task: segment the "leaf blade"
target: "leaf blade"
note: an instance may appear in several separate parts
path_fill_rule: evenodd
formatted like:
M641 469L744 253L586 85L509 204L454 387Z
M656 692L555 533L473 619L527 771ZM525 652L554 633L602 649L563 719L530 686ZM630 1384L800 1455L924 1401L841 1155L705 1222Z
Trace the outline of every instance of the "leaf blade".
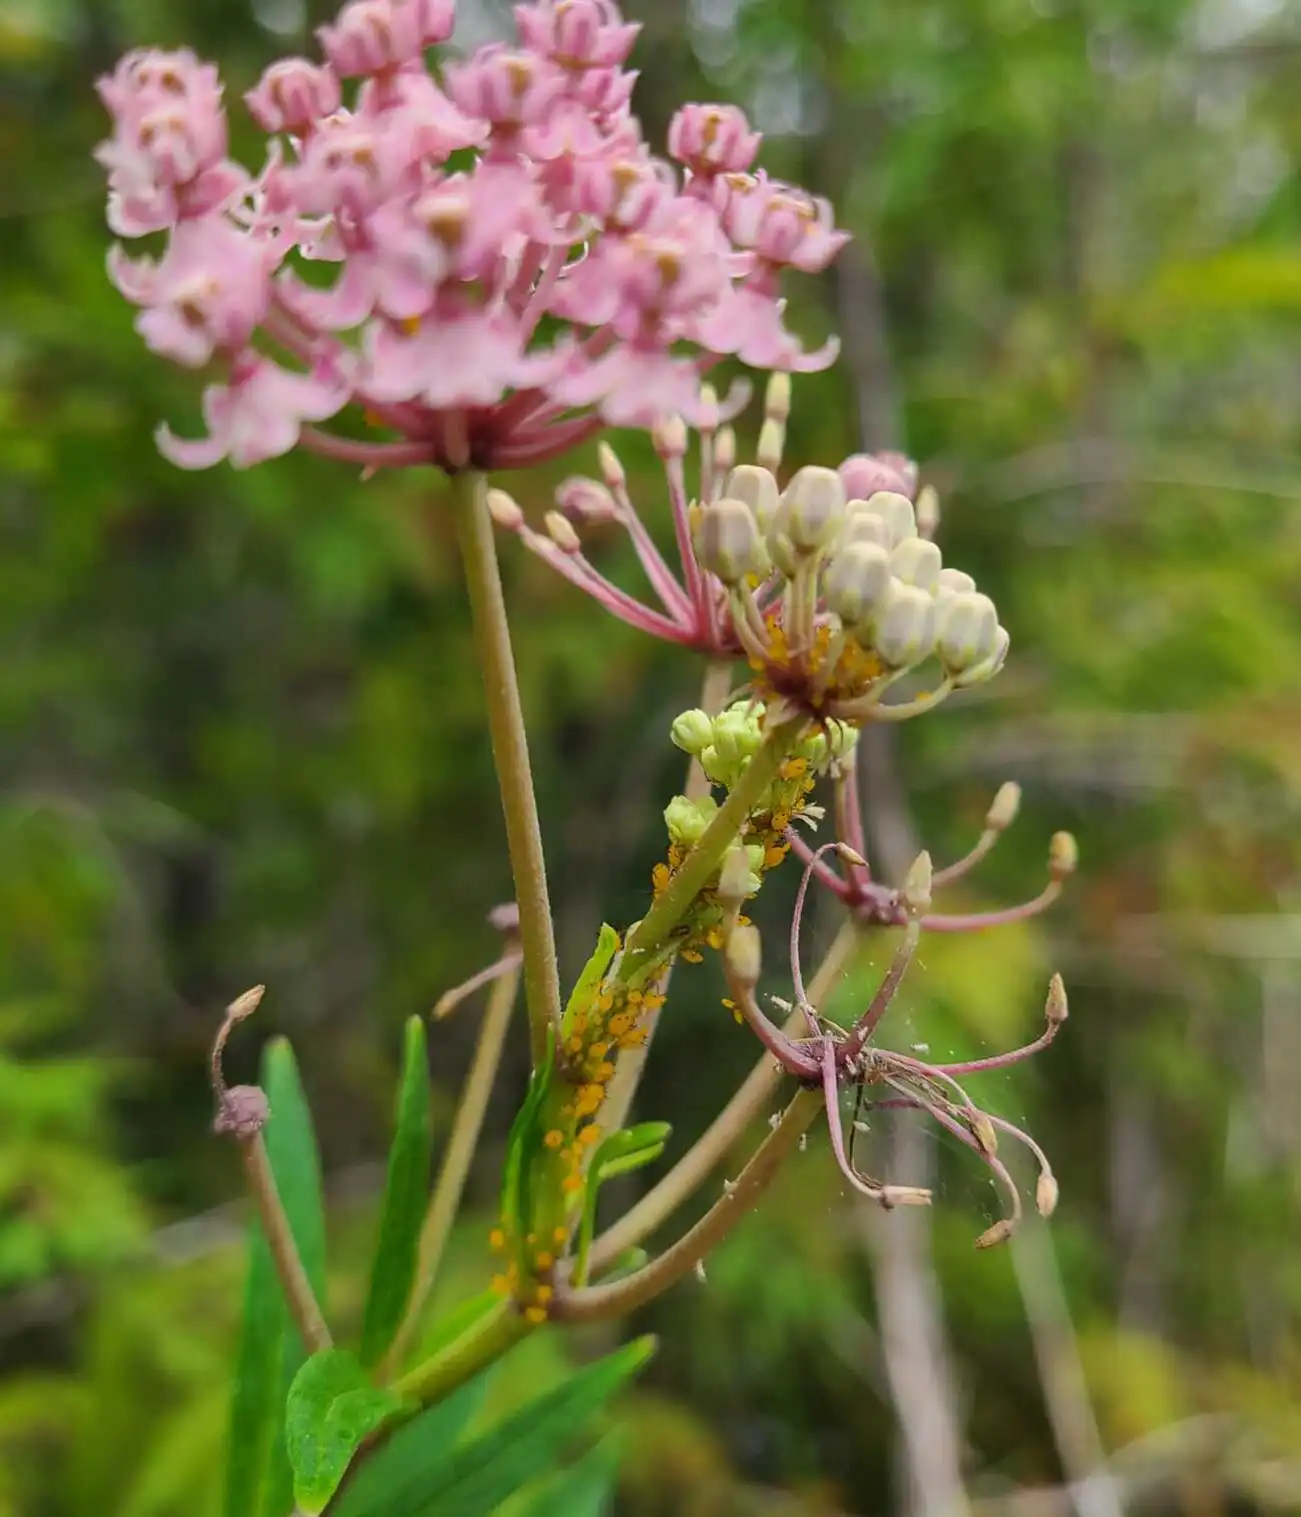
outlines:
M413 1017L407 1022L393 1142L391 1147L379 1233L363 1319L361 1361L367 1367L378 1362L391 1345L409 1301L417 1267L420 1232L428 1195L431 1161L432 1122L425 1028L422 1017Z

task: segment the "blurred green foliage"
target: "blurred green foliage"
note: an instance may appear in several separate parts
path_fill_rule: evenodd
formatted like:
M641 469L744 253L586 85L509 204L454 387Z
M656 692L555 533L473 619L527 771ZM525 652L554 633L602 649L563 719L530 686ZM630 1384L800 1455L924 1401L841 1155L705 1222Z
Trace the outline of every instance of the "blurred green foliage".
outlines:
M1064 905L1037 927L926 946L888 1036L967 1056L1032 1031L1050 965L1072 985L1072 1021L1044 1059L986 1079L988 1100L1041 1139L1064 1183L1053 1235L1103 1443L1158 1511L1301 1510L1301 1135L1293 1072L1301 1061L1296 868L1301 777L1300 474L1296 398L1301 348L1301 130L1296 9L1201 0L645 1L639 101L652 131L690 94L741 100L768 130L767 165L833 196L858 241L836 280L792 293L804 329L846 333L843 364L796 386L792 460L835 461L858 444L906 443L945 497L944 549L994 593L1014 640L1010 667L986 696L909 728L893 759L912 825L942 861L967 847L1000 780L1025 787L1024 815L963 899L976 908L1033 894L1052 829L1079 834L1084 866ZM129 44L189 42L222 62L232 98L327 13L321 5L11 0L0 15L0 649L0 1515L167 1517L215 1512L242 1266L236 1166L209 1137L205 1058L218 1007L255 980L270 986L258 1031L292 1035L321 1135L330 1211L333 1310L360 1330L404 1020L495 952L485 912L509 893L485 735L451 544L418 528L438 480L419 474L360 483L333 465L297 457L245 474L180 475L153 452L153 424L194 411L194 388L144 352L103 272L102 190L88 151L103 128L89 84ZM637 1517L898 1510L870 1248L817 1141L707 1271L638 1319L662 1332L662 1354L626 1408L620 1510ZM598 922L638 916L676 763L664 737L700 671L610 623L538 566L506 555L567 973L578 971ZM991 1202L966 1157L927 1137L942 1189L931 1240L957 1369L970 1489L982 1499L1061 1477L1024 1308L1009 1256L970 1251ZM675 1125L670 1159L708 1120L753 1058L706 968L679 976L640 1106ZM506 1068L442 1305L480 1290L505 1130L524 1083L523 1039ZM500 1417L611 1340L540 1335L493 1384ZM443 1134L473 1033L471 1010L434 1034L435 1135ZM639 500L658 490L648 446L625 447ZM253 1070L259 1040L245 1029L231 1052L232 1079ZM838 992L846 1015L873 980L860 964ZM537 510L558 474L512 486ZM593 547L614 574L631 568L619 543ZM583 1469L562 1501L583 1517ZM789 881L763 907L780 922Z

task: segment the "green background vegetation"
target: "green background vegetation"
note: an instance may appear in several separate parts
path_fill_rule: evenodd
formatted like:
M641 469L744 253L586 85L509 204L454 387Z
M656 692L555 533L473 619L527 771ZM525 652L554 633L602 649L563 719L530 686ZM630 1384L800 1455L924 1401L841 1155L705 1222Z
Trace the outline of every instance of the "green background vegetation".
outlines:
M858 444L906 444L945 498L944 551L996 596L1014 648L996 685L873 748L873 823L884 856L923 840L943 862L966 850L1003 778L1025 787L1024 816L961 902L977 909L1036 892L1051 830L1076 831L1084 865L1064 904L1041 925L926 945L888 1033L963 1057L1033 1034L1051 967L1072 987L1072 1019L1051 1053L982 1087L992 1108L1031 1126L1064 1182L1051 1250L972 1252L995 1203L982 1174L945 1139L877 1134L897 1178L939 1177L934 1218L883 1221L848 1200L819 1138L709 1268L624 1329L662 1333L661 1355L619 1405L629 1438L617 1509L631 1517L940 1513L922 1478L950 1444L981 1512L1068 1511L1053 1489L1092 1461L1093 1425L1135 1509L1183 1513L1301 1511L1301 930L1296 912L1301 736L1299 385L1301 374L1301 15L1295 5L1152 0L640 0L639 104L654 139L681 98L735 98L769 130L766 165L834 197L858 240L833 279L794 292L803 330L845 334L844 362L797 385L790 462L834 462ZM439 480L421 472L369 482L310 457L186 476L154 454L155 421L193 422L197 388L145 352L103 271L102 183L88 153L104 126L89 84L127 45L188 43L221 61L232 99L328 13L316 0L5 0L0 12L0 1506L3 1517L203 1517L214 1510L242 1263L238 1165L209 1135L205 1056L220 1006L256 980L269 996L231 1051L232 1078L251 1078L264 1036L292 1036L322 1134L337 1313L359 1317L404 1021L497 951L484 914L510 891L453 544L419 527ZM680 762L665 734L700 679L691 659L624 631L504 544L567 977L582 966L600 920L639 916ZM675 1123L674 1154L706 1123L754 1057L708 966L678 976L639 1111ZM481 1288L504 1133L526 1073L522 1024L479 1159L444 1301ZM609 1331L531 1342L492 1392L506 1407L616 1340ZM444 1133L474 1031L471 1008L433 1034L436 1126ZM650 450L625 446L638 497L664 526ZM528 510L541 511L556 475L512 483ZM776 932L794 886L775 881L760 915ZM629 557L612 538L592 550L617 575ZM872 981L866 963L841 988L846 1010ZM467 32L490 21L463 0Z

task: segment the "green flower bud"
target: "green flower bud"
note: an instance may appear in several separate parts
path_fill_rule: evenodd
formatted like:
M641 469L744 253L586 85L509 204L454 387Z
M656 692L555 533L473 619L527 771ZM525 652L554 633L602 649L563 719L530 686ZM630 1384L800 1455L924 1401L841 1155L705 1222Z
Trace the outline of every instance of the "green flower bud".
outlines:
M911 501L905 496L894 492L880 491L872 494L867 503L886 523L890 533L890 544L892 548L904 541L917 535L915 511Z
M919 537L911 537L898 544L890 555L890 569L894 576L905 584L913 585L933 595L938 586L942 565L941 551L935 544Z
M720 870L717 893L722 902L738 905L753 893L752 885L753 875L744 848L734 846L726 854Z
M788 506L788 530L791 541L796 549L806 553L816 552L832 540L844 519L845 497L843 484L836 470L817 466L806 466L797 471L782 496L782 502Z
M805 759L813 769L819 770L828 762L829 754L828 742L822 731L814 731L801 740L797 748L797 754Z
M859 735L858 730L849 724L835 719L829 719L826 724L825 736L829 759L835 761L841 760L853 750L857 743Z
M694 801L681 794L673 798L665 809L664 818L670 839L673 843L690 848L698 842L717 812L718 804L711 795Z
M733 707L716 718L713 725L713 745L720 759L726 764L749 759L761 747L762 737L759 719L744 707Z
M742 501L750 508L761 528L766 530L772 520L778 504L779 492L775 478L770 471L755 465L741 465L732 469L727 478L725 492L727 497Z
M760 979L762 958L761 941L758 929L750 925L739 926L730 934L724 950L726 964L731 977L747 990L753 991Z
M745 856L751 873L757 878L761 876L765 855L765 847L761 844L752 843L744 845Z
M904 669L921 662L933 652L935 639L935 607L932 597L920 588L894 580L884 607L874 627L872 640L876 651L889 668Z
M701 709L692 709L681 714L673 722L670 734L672 743L684 751L697 757L713 741L713 719Z
M725 498L698 508L692 534L696 557L702 568L715 575L727 586L735 586L751 574L764 575L768 568L768 558L755 517L749 506L740 500Z
M884 547L872 542L854 542L840 549L827 566L823 576L823 596L828 607L839 616L845 625L851 627L859 625L881 606L890 587L890 559Z
M996 608L989 597L977 592L968 592L955 595L945 600L939 608L937 646L939 657L947 670L960 673L976 667L993 657L997 648L999 629Z

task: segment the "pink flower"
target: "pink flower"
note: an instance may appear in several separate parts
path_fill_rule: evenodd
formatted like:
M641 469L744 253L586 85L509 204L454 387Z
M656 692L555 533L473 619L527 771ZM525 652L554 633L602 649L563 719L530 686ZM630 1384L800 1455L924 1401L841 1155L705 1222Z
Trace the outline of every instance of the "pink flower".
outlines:
M230 383L210 386L203 392L202 407L210 436L194 441L177 438L164 423L156 434L159 450L178 467L202 470L228 457L234 468L245 468L290 451L298 442L303 422L324 420L337 413L348 400L350 387L342 374L294 374L250 351L235 365Z
M303 135L318 121L336 111L340 104L340 89L338 80L331 70L301 58L288 58L275 63L266 70L255 89L247 92L244 98L256 122L267 131L288 131Z
M151 349L186 366L196 368L208 362L216 352L243 350L267 312L271 273L281 254L273 244L251 240L220 215L182 222L173 232L162 261L128 260L116 249L110 259L110 278L128 298L145 307L135 325Z
M616 67L625 61L641 28L639 24L622 23L617 6L605 0L543 0L536 5L516 5L515 12L518 32L524 45L568 69L579 70Z
M723 225L729 237L740 248L753 251L758 258L777 267L792 266L807 272L819 272L827 266L849 239L847 233L836 231L830 202L809 196L803 191L770 179L761 172L757 176L729 175L718 182Z
M695 177L709 179L714 175L743 173L751 167L762 141L762 134L751 131L745 115L739 108L730 105L688 104L674 115L669 127L668 148L671 157L686 166Z
M468 62L448 69L446 77L447 89L456 105L469 116L480 118L496 127L516 128L537 123L566 91L565 75L548 61L528 52L510 50L500 45L488 45Z
M454 18L454 0L353 0L343 8L336 23L318 28L317 35L329 61L340 77L373 75L417 60L425 48L443 42L451 35Z
M553 396L567 406L596 406L607 423L617 426L651 427L675 414L693 424L706 413L700 397L700 375L692 362L656 348L643 349L629 343L618 346L602 356L591 360L575 355L564 375L550 387Z
M914 499L917 487L918 471L916 463L897 453L886 452L877 455L863 454L850 455L838 468L848 499L869 500L873 494L884 491L901 494L910 499Z
M506 312L477 308L465 296L443 293L433 309L407 330L397 325L381 321L368 329L359 386L367 396L383 404L416 401L433 410L489 407L497 403L508 388L527 383L542 370L538 360L523 355L518 328Z

